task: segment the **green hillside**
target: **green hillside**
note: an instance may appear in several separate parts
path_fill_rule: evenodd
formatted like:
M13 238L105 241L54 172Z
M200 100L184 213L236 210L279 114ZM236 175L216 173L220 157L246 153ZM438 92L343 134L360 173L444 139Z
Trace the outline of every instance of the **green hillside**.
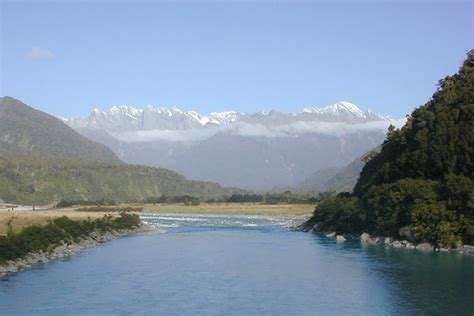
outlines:
M110 149L103 145L89 140L79 134L72 129L57 118L43 112L34 109L26 105L20 101L10 97L2 97L0 100L0 154L7 153L44 155L54 157L115 162L120 161Z
M440 246L451 247L474 243L474 54L472 50L457 75L447 77L439 82L438 90L426 104L414 111L403 128L399 130L390 129L380 153L371 158L364 167L352 194L342 194L328 199L319 205L307 226L318 224L319 229L341 233L352 234L368 233L399 238L401 228L409 229L416 241L428 241Z
M219 185L211 182L191 181L172 171L164 169L125 164L74 160L35 156L0 155L0 198L6 202L31 205L46 204L63 200L92 200L109 199L119 201L141 200L145 198L163 195L188 195L204 197L210 197L232 191L223 188Z

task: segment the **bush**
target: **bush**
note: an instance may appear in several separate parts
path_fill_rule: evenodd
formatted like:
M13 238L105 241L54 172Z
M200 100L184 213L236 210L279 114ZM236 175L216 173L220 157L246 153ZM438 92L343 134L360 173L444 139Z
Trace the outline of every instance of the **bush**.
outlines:
M326 199L316 207L311 223L312 225L317 224L319 225L319 230L329 232L336 231L337 233L352 234L360 234L365 228L367 219L365 214L361 209L359 201L357 197L340 195L336 196L333 196Z
M101 219L93 220L74 221L64 216L56 219L43 226L31 226L24 228L21 232L8 234L7 236L0 236L0 262L21 258L31 252L48 251L63 243L78 242L81 238L85 238L93 232L97 230L102 232L110 230L129 229L139 226L141 223L140 217L135 214L130 214L123 212L117 217L106 215Z

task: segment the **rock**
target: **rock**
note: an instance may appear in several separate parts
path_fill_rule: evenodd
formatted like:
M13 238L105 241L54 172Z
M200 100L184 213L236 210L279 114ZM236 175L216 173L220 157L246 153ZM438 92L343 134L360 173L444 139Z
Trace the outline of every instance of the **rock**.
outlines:
M324 235L329 238L333 238L336 237L336 232L334 232Z
M337 235L336 238L336 242L339 242L337 243L341 242L341 243L346 241L346 238L345 237L341 235Z
M363 243L369 243L369 240L371 240L371 236L367 233L363 232L365 233L362 233L360 237L360 241Z
M360 239L363 244L367 244L374 245L378 244L381 242L381 238L379 237L372 237L367 233L363 233L362 235L361 233Z
M416 246L416 249L422 251L433 251L434 249L434 247L429 243L421 243Z
M384 244L386 245L390 245L393 241L393 239L389 237L386 237L384 240Z
M465 245L463 246L457 250L459 253L468 254L474 254L474 246L469 245Z
M402 248L405 246L399 241L393 241L395 242L391 243L391 246L395 248Z

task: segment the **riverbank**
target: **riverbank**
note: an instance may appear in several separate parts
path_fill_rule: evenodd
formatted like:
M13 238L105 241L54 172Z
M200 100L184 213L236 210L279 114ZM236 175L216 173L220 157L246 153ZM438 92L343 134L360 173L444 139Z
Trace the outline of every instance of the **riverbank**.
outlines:
M92 247L104 242L117 238L132 234L149 231L155 228L142 222L137 215L122 214L119 216L106 216L100 219L75 221L64 216L53 220L47 224L42 226L38 225L29 226L18 232L10 232L5 236L0 236L0 277L20 271L29 268L38 263L45 263L49 261L76 254L86 248Z
M397 248L415 249L419 251L437 251L458 253L463 254L474 255L474 246L470 245L465 245L458 248L439 248L427 242L423 242L417 243L406 240L397 240L391 237L372 236L369 234L364 232L359 236L337 234L337 232L323 232L318 230L318 225L316 224L310 228L306 222L297 226L291 227L293 230L298 231L322 235L328 238L333 238L338 242L344 242L348 239L359 239L362 245L381 245L386 247Z

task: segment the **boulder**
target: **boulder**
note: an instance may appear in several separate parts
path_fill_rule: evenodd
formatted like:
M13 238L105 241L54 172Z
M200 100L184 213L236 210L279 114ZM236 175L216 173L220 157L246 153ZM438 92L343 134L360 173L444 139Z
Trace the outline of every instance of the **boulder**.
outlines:
M345 237L341 235L337 235L336 238L336 242L345 242L346 240L346 238Z
M458 249L458 252L468 254L474 254L474 246L470 245L466 245L462 246L462 247Z
M387 237L384 239L384 244L387 245L389 245L393 242L393 238Z
M416 246L417 251L418 250L423 251L433 251L434 249L434 247L429 243L421 243Z
M363 243L369 243L369 240L371 240L371 238L370 234L363 232L365 233L362 233L360 237L360 241Z
M360 239L363 244L367 244L374 245L378 244L381 242L381 238L379 237L372 237L367 233L363 233L362 235L361 233Z
M336 232L331 232L333 233L326 234L326 237L331 238L337 237L336 236Z
M393 241L395 242L391 243L391 246L395 248L402 248L405 246L399 241Z

